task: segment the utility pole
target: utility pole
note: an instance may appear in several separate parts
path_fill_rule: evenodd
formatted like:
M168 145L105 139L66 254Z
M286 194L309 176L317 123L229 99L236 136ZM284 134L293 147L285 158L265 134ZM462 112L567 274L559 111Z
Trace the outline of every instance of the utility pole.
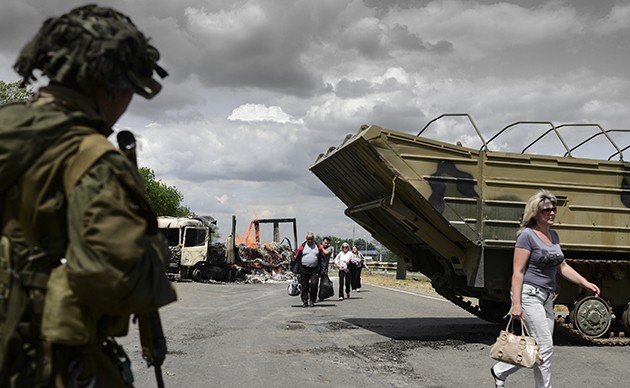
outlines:
M352 241L351 245L354 246L355 234L355 225L353 225Z

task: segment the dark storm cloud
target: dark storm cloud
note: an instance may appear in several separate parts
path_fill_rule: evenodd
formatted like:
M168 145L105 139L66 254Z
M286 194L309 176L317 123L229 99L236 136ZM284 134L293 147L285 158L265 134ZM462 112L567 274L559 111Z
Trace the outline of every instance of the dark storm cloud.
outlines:
M337 83L335 90L337 95L341 98L346 98L361 97L369 93L372 87L372 83L368 81L363 79L352 81L344 78Z
M393 46L396 48L405 50L420 51L427 50L442 53L453 52L453 47L452 43L445 41L439 41L433 44L431 43L426 43L416 33L410 33L408 27L397 24L392 27L389 35Z
M2 38L2 45L0 45L0 52L13 54L18 52L21 48L31 37L35 35L36 31L33 27L32 21L36 20L41 23L44 19L44 15L38 10L26 3L22 2L15 2L10 0L0 6L0 35Z
M345 78L341 79L337 84L335 88L336 95L341 99L354 98L367 97L371 94L384 93L394 93L403 90L409 86L403 84L393 77L388 77L376 82L371 82L364 79L353 80L349 80Z
M391 26L381 22L374 18L366 18L347 28L341 30L337 41L340 48L344 50L354 50L360 55L370 59L388 59L396 56L396 51L448 53L453 51L453 44L445 40L441 40L434 43L425 42L418 34L410 32L408 26L404 26L396 23Z

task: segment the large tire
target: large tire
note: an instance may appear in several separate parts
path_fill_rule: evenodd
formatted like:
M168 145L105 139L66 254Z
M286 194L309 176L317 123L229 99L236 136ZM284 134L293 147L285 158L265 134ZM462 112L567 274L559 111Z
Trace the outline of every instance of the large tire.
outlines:
M192 279L197 282L204 282L205 280L204 278L202 269L199 267L197 266L192 270L191 275Z
M577 330L585 336L591 338L597 338L601 337L607 333L612 321L611 310L607 302L601 298L593 296L587 296L576 302L570 314L570 318L573 325Z

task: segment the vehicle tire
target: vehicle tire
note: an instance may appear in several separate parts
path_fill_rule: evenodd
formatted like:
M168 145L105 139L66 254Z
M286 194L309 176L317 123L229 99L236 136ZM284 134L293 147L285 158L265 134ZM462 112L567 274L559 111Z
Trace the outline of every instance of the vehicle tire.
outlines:
M192 271L191 276L194 281L199 282L204 282L203 272L202 272L201 268L197 267L195 267Z

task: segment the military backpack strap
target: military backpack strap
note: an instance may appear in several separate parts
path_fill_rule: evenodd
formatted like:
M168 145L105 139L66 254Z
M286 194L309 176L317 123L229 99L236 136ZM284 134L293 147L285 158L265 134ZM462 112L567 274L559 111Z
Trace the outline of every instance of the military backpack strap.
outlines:
M87 136L82 140L77 153L74 158L70 163L64 175L64 191L68 199L70 194L80 179L95 162L108 152L118 152L117 148L111 143L101 134L95 133Z

